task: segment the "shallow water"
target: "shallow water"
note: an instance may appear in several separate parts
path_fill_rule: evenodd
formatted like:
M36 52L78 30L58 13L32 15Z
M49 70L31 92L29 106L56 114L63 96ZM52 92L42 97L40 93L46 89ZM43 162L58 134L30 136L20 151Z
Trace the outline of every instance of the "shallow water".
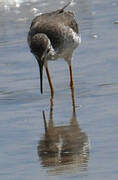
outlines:
M54 62L49 64L50 69L55 88L55 97L53 107L50 103L50 91L45 73L44 76L44 94L40 95L39 76L38 67L34 57L30 54L27 43L27 34L32 18L38 14L53 10L64 5L64 1L57 2L52 0L48 3L47 1L4 1L0 0L0 5L0 95L0 179L5 180L20 180L57 179L75 179L98 180L103 179L116 180L118 176L117 158L118 154L118 120L117 122L118 114L117 108L118 102L118 80L117 82L118 73L117 69L118 65L118 55L117 51L118 41L118 26L116 22L118 19L117 13L118 7L118 3L116 0L98 1L82 0L74 1L68 9L75 12L77 21L79 22L82 40L82 44L75 52L73 59L73 68L75 83L76 115L73 112L71 92L69 86L69 74L67 64L63 61ZM50 122L49 127L53 129L50 136L45 136L44 119ZM66 145L62 154L56 152L57 147L60 147L64 142ZM61 136L57 136L61 130ZM45 119L43 116L45 113Z

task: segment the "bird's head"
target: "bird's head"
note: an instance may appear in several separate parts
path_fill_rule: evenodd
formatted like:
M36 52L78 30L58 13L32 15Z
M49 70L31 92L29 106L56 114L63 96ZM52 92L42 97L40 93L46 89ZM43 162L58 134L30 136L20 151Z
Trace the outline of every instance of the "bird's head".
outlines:
M55 52L54 51L54 50L51 45L51 43L48 37L46 37L48 36L42 33L38 33L32 37L30 46L31 50L31 51L35 56L37 60L39 65L40 75L40 85L41 93L43 93L43 66L46 65L47 61L48 58L49 60L50 56L53 56Z

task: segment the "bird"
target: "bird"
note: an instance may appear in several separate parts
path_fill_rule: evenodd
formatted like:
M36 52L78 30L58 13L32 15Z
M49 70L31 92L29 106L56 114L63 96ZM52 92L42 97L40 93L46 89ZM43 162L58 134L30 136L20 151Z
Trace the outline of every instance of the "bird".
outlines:
M27 39L30 51L35 57L37 61L39 66L40 78L40 87L41 95L43 92L43 67L45 67L46 72L51 92L51 97L54 97L55 91L54 93L54 88L50 74L48 66L48 61L54 61L60 58L64 59L67 63L69 67L70 77L70 85L71 89L74 89L74 84L72 68L72 63L71 63L73 52L81 42L81 38L77 21L76 21L74 13L70 11L65 11L65 7L66 9L71 3L71 1L64 6L64 7L51 12L49 12L36 16L32 21L28 35Z

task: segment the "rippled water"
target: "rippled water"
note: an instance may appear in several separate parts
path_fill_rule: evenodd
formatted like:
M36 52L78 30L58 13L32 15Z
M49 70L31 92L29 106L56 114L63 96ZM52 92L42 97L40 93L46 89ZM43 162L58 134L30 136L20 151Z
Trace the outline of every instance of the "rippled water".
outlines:
M117 51L118 43L118 11L118 2L114 0L101 1L97 0L92 1L88 0L75 0L68 9L74 11L80 27L82 42L81 46L76 50L73 59L73 66L75 85L76 113L74 109L73 110L71 92L69 86L69 74L67 64L63 61L54 62L49 64L51 74L55 87L55 94L54 105L50 104L50 91L46 75L44 75L44 94L40 95L39 76L37 63L35 59L29 51L26 39L28 30L32 19L38 14L54 10L64 5L67 1L52 1L48 2L44 0L36 1L28 1L24 0L20 1L6 1L1 0L0 3L0 179L4 180L49 179L75 179L98 180L103 179L116 180L118 176L117 158L118 154L118 120L117 122L118 114L117 108L118 106L118 67L118 55ZM59 151L64 143L63 153L57 152L57 148Z

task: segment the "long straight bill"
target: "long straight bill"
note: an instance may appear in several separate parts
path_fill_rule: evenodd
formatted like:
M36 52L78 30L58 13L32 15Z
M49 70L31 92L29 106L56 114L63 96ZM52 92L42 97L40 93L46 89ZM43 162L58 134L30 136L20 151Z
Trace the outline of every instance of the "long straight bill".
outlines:
M40 75L40 89L42 95L43 92L43 65L39 65Z

